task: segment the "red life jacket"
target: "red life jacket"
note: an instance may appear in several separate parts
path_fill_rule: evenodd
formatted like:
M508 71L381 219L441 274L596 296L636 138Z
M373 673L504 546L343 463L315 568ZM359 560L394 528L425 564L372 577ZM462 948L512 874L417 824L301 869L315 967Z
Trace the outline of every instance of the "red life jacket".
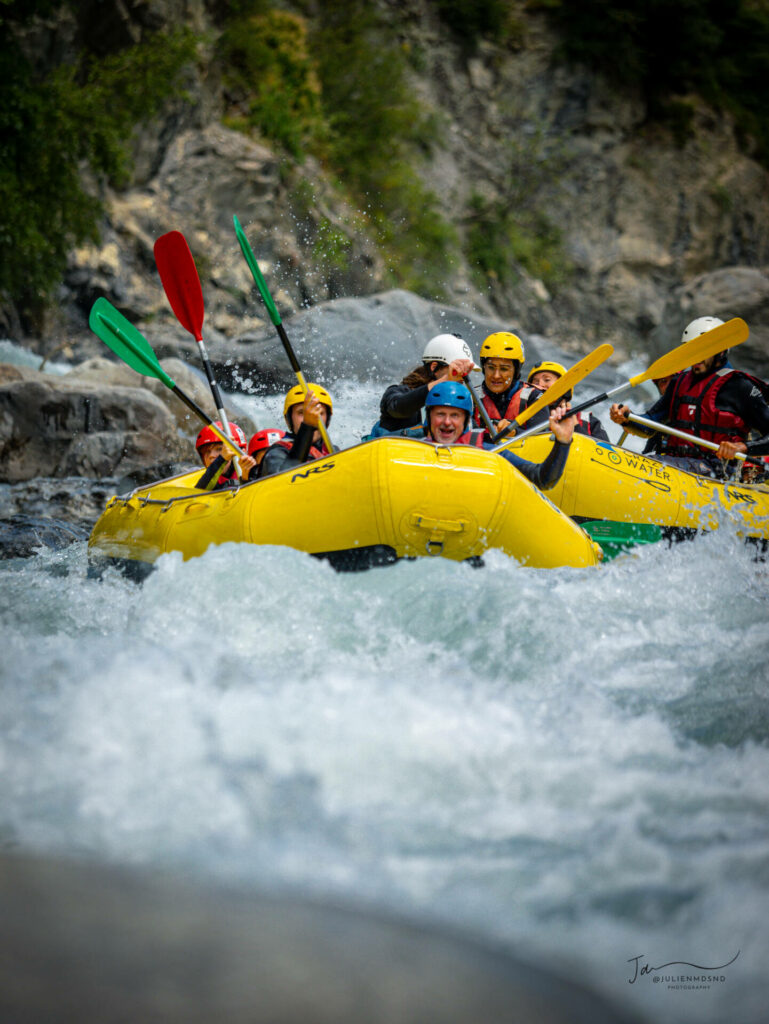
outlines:
M723 441L740 441L747 442L749 431L747 424L738 414L716 408L716 399L723 385L738 371L725 367L711 375L695 380L691 370L679 374L670 385L673 390L670 406L670 418L668 426L694 434L704 439L719 444ZM667 454L701 455L701 447L680 438L664 435L661 450Z
M309 448L307 461L322 458L329 454L325 448L325 444L321 441L320 449L313 445ZM276 443L290 452L295 440L295 436L283 438Z
M592 430L589 413L586 419L583 419L582 413L578 413L573 417L576 421L575 430L585 435L590 436L592 435Z
M503 413L496 403L494 398L484 391L481 398L482 403L492 421L503 419L513 421L521 409L522 398L525 404L532 394L537 398L542 393L542 389L538 389L532 385L525 385L516 389L516 390L509 400L506 408ZM481 422L479 413L475 409L474 420L479 426Z
M454 443L457 444L467 444L472 446L483 447L485 436L486 438L486 433L485 429L471 429L462 434Z

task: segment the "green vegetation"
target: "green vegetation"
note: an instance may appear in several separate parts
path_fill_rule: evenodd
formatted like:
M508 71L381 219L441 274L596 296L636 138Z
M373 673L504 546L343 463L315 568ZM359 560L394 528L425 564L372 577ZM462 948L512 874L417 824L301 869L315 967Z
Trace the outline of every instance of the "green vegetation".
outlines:
M520 275L516 268L523 267L528 273L544 282L554 293L569 279L572 268L563 250L561 231L550 219L545 211L562 186L569 162L569 151L563 144L549 137L542 125L528 134L519 129L507 143L502 174L495 184L498 198L488 199L476 193L472 196L467 227L465 252L481 288L490 276L504 286L514 284Z
M322 102L329 129L326 150L327 162L367 216L388 259L394 282L435 297L441 296L446 271L456 246L456 234L439 214L437 199L422 183L415 171L433 145L435 127L408 89L406 74L406 54L366 0L327 0L310 36L322 92Z
M509 0L432 0L440 17L462 43L466 50L474 49L480 36L500 41L504 40L511 26L511 5Z
M158 109L179 69L194 56L195 42L186 30L151 38L140 45L98 60L82 55L76 64L65 64L43 74L35 71L14 36L16 5L6 3L0 35L0 245L7 256L0 265L0 294L16 303L29 325L33 324L60 280L66 264L66 254L72 246L97 237L97 224L102 208L99 198L83 186L82 166L87 165L96 181L124 182L127 172L126 142L134 125ZM51 2L37 5L35 10L48 12L62 5Z
M255 128L265 137L284 149L296 159L301 159L308 148L317 146L325 133L321 109L320 85L308 52L306 22L299 17L277 9L237 16L227 24L218 45L230 110L224 121L229 127L240 130Z
M320 158L373 230L390 267L393 281L437 297L442 294L442 283L457 242L456 234L440 215L436 197L424 186L415 170L431 148L436 128L410 93L406 79L407 53L367 0L325 0L320 17L310 21L272 9L261 0L241 4L237 15L226 26L219 49L230 106L228 125L243 129L253 128L299 161L308 153ZM340 229L322 223L314 247L336 268L349 255L350 245L342 243Z
M313 257L328 269L334 269L343 270L347 268L351 252L351 245L349 236L347 235L324 216L319 223L313 247Z
M769 0L614 0L610 5L601 0L545 0L539 5L546 8L563 38L563 53L569 60L582 62L610 77L619 87L640 89L645 95L651 118L669 120L679 141L690 132L691 108L680 96L695 92L717 109L731 110L744 145L752 138L758 158L769 165L769 118L765 101L766 84L769 79Z
M496 279L505 287L514 284L520 276L515 267L521 266L534 277L543 281L551 291L556 292L568 279L571 269L563 251L561 231L540 211L531 211L523 223L520 217L505 209L503 202L490 202L475 194L471 201L471 220L467 235L466 252L480 286L486 285L488 277Z
M284 156L284 179L296 192L296 213L307 225L306 244L329 273L344 271L352 257L352 227L332 219L300 190L294 168L309 155L319 160L357 214L355 228L373 232L390 269L390 281L437 299L460 246L459 235L440 213L438 198L419 176L433 147L441 144L442 122L426 114L409 85L408 67L427 66L428 54L400 39L400 6L357 0L296 0L279 6L273 0L235 0L210 6L222 20L213 69L221 72L228 126L260 134ZM103 182L122 183L127 175L126 143L135 125L155 113L167 97L180 94L180 71L195 59L198 42L188 30L145 37L141 44L106 56L80 53L55 67L47 66L31 40L23 45L21 32L39 16L81 13L74 0L0 0L0 241L9 257L0 264L0 300L12 300L29 322L54 293L72 246L97 237ZM431 0L433 9L469 53L483 37L508 45L518 29L514 15L526 6L545 9L562 37L562 56L598 69L622 87L642 90L654 119L664 119L679 143L692 131L693 93L734 114L742 139L769 164L769 119L762 100L769 75L769 0L544 0ZM465 251L481 281L511 282L521 266L555 290L570 276L558 229L546 213L567 167L545 133L517 134L509 146L504 172L494 184L494 198L475 193L463 230Z

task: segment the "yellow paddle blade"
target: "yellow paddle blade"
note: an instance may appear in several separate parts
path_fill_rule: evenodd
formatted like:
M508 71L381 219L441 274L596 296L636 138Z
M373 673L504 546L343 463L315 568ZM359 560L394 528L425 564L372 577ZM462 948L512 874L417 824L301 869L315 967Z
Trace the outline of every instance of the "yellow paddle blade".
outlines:
M740 318L733 318L727 322L681 345L660 357L645 371L629 380L629 385L634 386L648 380L658 379L678 373L721 352L744 342L749 337L749 330L745 321Z
M603 343L568 370L565 374L552 384L540 398L516 417L516 425L521 426L543 408L551 405L573 388L613 354L613 346L608 343Z

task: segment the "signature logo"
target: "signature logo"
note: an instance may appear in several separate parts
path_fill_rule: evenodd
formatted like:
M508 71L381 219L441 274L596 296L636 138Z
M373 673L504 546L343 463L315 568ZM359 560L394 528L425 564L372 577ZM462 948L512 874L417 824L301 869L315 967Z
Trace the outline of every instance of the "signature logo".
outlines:
M334 463L325 463L322 465L310 468L304 471L299 471L292 475L290 483L292 483L299 479L307 479L312 474L323 473L336 467Z
M641 964L641 961L645 959L645 954L630 958L627 962L633 964L633 975L629 980L629 984L634 984L639 977L644 975L656 973L672 966L682 966L689 967L701 972L715 972L723 970L735 962L739 955L740 950L738 950L734 957L725 964L717 966L704 966L684 961L670 961L658 966L654 966L648 963Z

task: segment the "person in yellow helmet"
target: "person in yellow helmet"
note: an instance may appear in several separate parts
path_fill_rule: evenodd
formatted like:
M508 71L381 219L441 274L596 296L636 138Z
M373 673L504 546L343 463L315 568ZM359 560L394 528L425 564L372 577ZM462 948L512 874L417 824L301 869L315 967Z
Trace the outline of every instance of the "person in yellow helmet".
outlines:
M322 458L329 454L317 428L320 421L327 427L330 422L334 406L331 397L325 388L315 383L308 383L306 393L301 385L296 385L287 392L284 402L284 417L289 431L277 443L268 448L259 465L259 479L316 459Z
M496 431L502 430L513 420L520 410L520 397L524 386L521 376L525 355L523 343L518 336L510 332L500 331L488 335L480 348L480 361L484 376L482 387L481 401ZM476 424L482 426L480 412L476 410L474 416Z
M528 375L527 386L521 393L521 409L525 409L535 401L553 384L566 373L566 367L556 361L544 360L532 367ZM580 413L576 414L575 432L608 442L609 438L599 419L589 412L584 415ZM532 427L544 422L548 415L547 410L542 410L527 422L527 427ZM569 409L573 392L567 391L558 401L558 405Z

